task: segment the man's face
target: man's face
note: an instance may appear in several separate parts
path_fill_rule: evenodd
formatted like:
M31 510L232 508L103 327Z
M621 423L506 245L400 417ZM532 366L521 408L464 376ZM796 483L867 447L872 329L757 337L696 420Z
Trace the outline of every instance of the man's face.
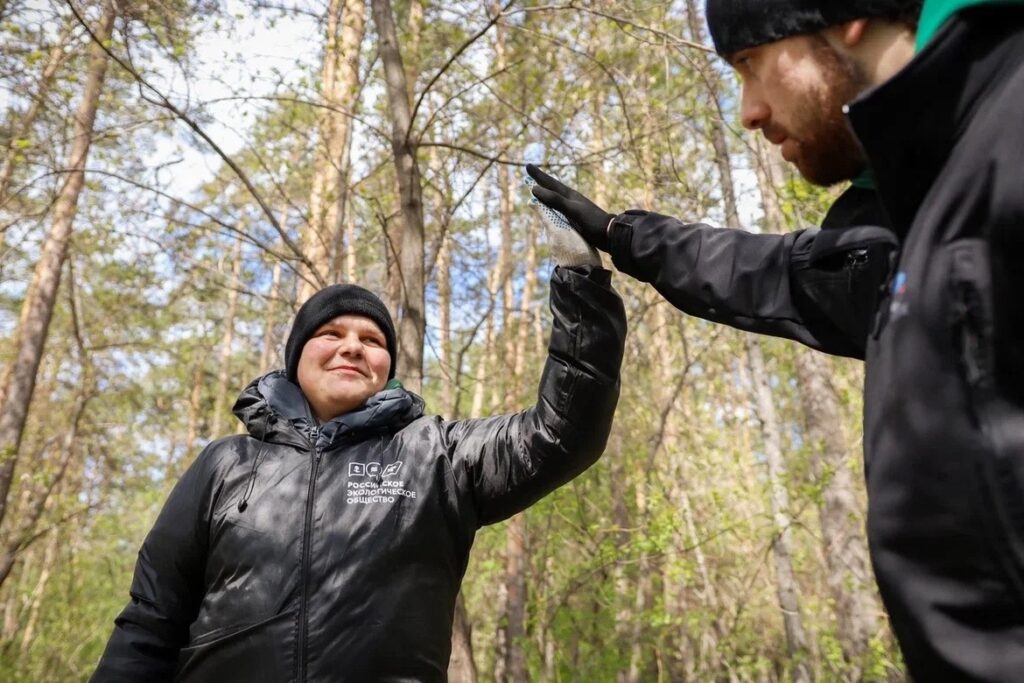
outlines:
M867 79L853 61L836 51L819 35L793 37L740 51L728 57L743 81L741 114L744 126L752 130L760 129L771 144L780 145L783 158L794 165L809 182L826 186L854 178L866 168L863 153L841 109L868 87Z
M334 318L319 328L303 347L297 370L298 382L317 418L326 421L357 408L386 385L391 363L385 336L376 323L366 317L355 315L343 315Z

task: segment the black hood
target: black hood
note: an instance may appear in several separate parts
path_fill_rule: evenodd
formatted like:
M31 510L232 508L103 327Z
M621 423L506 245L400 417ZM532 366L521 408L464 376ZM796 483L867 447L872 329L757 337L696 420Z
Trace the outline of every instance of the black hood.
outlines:
M316 446L323 450L329 449L344 437L397 432L423 415L425 403L421 397L401 387L386 389L371 396L363 406L319 425L301 389L287 378L285 372L278 370L253 380L241 393L233 408L233 413L242 421L251 437L264 441L306 447L315 428L319 427Z

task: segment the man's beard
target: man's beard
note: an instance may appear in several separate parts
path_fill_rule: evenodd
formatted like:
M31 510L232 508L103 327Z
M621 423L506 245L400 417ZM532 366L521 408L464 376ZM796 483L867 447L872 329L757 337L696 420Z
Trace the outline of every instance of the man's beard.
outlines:
M810 94L812 101L803 109L804 115L793 127L799 147L799 153L794 163L803 177L813 184L827 186L858 177L866 167L864 153L843 112L843 106L849 103L868 87L868 80L857 64L847 57L838 53L822 39L816 51L825 73L826 86Z

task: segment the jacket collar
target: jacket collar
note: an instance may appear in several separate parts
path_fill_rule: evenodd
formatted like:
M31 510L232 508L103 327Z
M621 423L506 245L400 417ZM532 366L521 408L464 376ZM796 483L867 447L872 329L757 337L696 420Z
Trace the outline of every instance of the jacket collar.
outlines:
M289 380L283 371L274 371L251 382L241 394L232 411L243 423L253 438L304 448L308 448L314 437L317 450L328 450L337 447L344 439L398 431L423 415L424 405L422 398L402 388L388 389L371 396L362 407L318 425L300 388Z
M939 30L945 22L958 12L970 7L980 5L999 5L1024 4L1024 0L925 0L920 15L917 36L917 50L923 48Z
M896 76L860 97L847 107L848 118L864 149L881 197L894 229L901 238L905 236L921 204L979 105L1005 81L1005 76L1020 64L1024 55L1024 11L980 7L964 11L945 24L932 41Z

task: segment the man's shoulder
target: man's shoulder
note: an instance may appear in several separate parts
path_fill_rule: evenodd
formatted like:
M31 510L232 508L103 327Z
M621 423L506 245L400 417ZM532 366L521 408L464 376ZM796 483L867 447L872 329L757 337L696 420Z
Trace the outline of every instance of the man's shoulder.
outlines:
M1005 79L1001 86L978 104L978 110L964 131L944 168L940 182L944 193L985 211L993 219L998 220L1002 217L1017 221L1024 213L1024 193L1020 192L1020 174L1024 164L1024 126L1015 125L1024 102L1024 59Z

